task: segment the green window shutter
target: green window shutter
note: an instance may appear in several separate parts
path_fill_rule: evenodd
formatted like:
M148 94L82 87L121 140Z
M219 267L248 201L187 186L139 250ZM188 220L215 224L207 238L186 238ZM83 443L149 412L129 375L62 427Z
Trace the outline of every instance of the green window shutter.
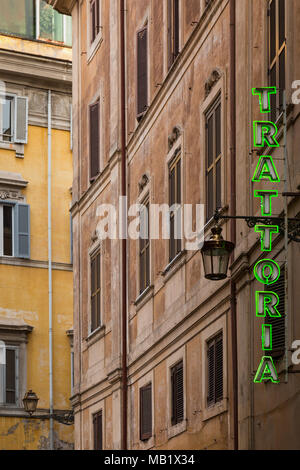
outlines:
M26 204L16 204L15 209L15 256L17 257L29 259L30 257L30 206Z
M15 100L15 132L14 141L17 143L21 143L26 144L28 139L28 98L26 97L17 96Z

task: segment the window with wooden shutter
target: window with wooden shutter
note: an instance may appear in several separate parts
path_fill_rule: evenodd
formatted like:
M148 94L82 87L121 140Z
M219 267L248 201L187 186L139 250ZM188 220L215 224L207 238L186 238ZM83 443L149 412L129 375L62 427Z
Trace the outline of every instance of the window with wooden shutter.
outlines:
M265 286L265 290L270 291L270 290L278 295L279 299L279 303L277 309L281 315L281 317L272 317L268 316L264 319L266 324L272 325L272 350L267 353L275 359L280 359L285 353L285 270L283 265L281 268L281 274L278 280L271 286Z
M150 286L150 250L149 227L149 199L147 198L143 203L144 210L142 212L140 216L140 234L141 234L139 242L140 248L139 252L140 262L140 293L144 292L146 288Z
M26 144L28 139L28 98L26 97L17 96L15 102L15 136L14 141L17 143L21 143Z
M148 105L148 30L146 25L144 28L140 30L137 34L137 117L138 121L142 118L147 109Z
M222 150L221 127L221 98L220 95L206 115L206 212L207 220L210 220L216 209L222 207L222 190L221 183L222 179L221 175L222 163Z
M100 168L99 159L100 139L99 124L99 111L100 105L98 100L97 102L89 107L90 123L89 122L90 128L90 180L92 181L98 176Z
M26 204L20 204L16 204L14 209L15 215L15 238L16 252L15 256L22 258L29 259L30 257L30 206Z
M171 368L171 384L172 406L172 414L171 421L172 425L176 425L184 420L184 390L183 367L183 361L181 361L177 364Z
M208 377L207 384L207 405L209 406L215 404L223 399L223 337L222 333L221 333L207 343L207 373Z
M170 208L175 205L178 205L178 210L170 212L170 232L169 255L169 263L180 253L182 249L181 230L181 205L182 201L181 190L181 157L180 152L176 157L171 163L169 167L169 202Z
M173 64L180 51L179 37L180 31L180 19L179 0L168 0L168 69Z
M91 40L91 44L94 42L97 37L100 30L100 0L91 0L90 3L90 24Z
M271 111L270 120L275 122L280 114L283 110L283 92L286 86L285 66L286 62L286 29L285 25L286 9L286 4L285 0L272 0L269 4L268 17L269 15L269 84L278 88L279 90L276 95L271 95Z
M151 438L152 434L152 384L150 383L140 389L140 440L145 441Z
M91 332L95 331L95 330L101 326L101 290L100 267L100 252L98 252L92 256L91 261Z
M102 411L99 412L93 415L93 428L94 446L94 450L103 450L103 426Z

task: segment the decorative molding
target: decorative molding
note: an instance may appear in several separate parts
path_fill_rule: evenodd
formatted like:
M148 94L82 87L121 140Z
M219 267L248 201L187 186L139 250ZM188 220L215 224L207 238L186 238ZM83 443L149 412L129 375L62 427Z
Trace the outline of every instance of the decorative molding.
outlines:
M7 200L7 199L20 201L24 201L24 197L21 192L21 188L22 189L27 187L28 182L24 180L20 174L12 173L10 172L0 171L0 200Z
M4 317L0 317L0 336L2 341L20 344L21 343L28 343L28 336L32 331L34 327L25 323L21 320Z
M168 138L168 150L170 151L173 147L175 143L181 135L182 133L181 129L177 126L175 128L174 126L172 133Z
M207 97L210 93L212 89L222 76L222 74L220 70L218 69L214 69L211 73L210 77L207 80L205 84L205 97Z
M148 178L147 174L144 174L138 183L139 190L139 194L141 194L146 186L148 185L149 181L149 176Z

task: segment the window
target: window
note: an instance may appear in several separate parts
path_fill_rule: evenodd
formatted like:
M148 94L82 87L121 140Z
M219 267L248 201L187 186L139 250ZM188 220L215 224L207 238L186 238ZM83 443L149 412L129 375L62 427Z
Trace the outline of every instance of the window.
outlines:
M168 69L172 65L179 53L179 29L180 25L179 10L179 0L168 0Z
M0 32L30 39L40 39L60 42L71 46L72 42L72 22L71 17L60 14L49 5L46 0L1 0Z
M207 220L210 220L216 209L221 207L221 162L222 158L221 119L221 99L219 97L206 115L206 194Z
M6 94L8 95L0 95L0 140L4 142L27 143L28 121L28 98L24 97Z
M207 405L209 406L215 404L223 400L223 334L221 333L207 343L207 366L208 378L207 385L208 383L207 396Z
M148 30L146 25L144 28L140 30L137 34L137 120L139 121L143 116L147 109L148 105L148 40L147 38L148 34Z
M0 256L13 256L23 258L30 258L30 207L25 204L4 204L0 204Z
M18 399L18 387L19 365L19 348L16 346L5 345L4 355L5 355L4 365L1 365L0 372L0 404L9 405L17 405Z
M93 415L93 426L94 446L94 450L103 450L103 434L102 425L103 427L102 418L102 411L99 412Z
M140 389L140 441L146 441L152 437L152 384L150 383Z
M285 353L285 269L283 265L281 268L281 274L278 280L271 286L271 290L278 295L279 299L279 303L277 309L281 315L281 317L272 317L268 316L264 319L266 324L272 325L272 351L268 351L267 355L271 356L275 359L281 358ZM267 285L265 290L270 290Z
M38 19L36 28L37 30L37 39L43 39L53 41L61 42L71 46L72 42L72 22L71 17L64 15L60 14L49 5L46 0L38 0L36 4L37 15L37 19Z
M24 37L31 39L35 39L35 2L32 0L2 0L1 3L0 28L0 31L6 34L11 34Z
M285 0L272 0L269 5L269 9L268 13L269 17L269 85L278 87L280 92L275 95L271 95L271 115L270 117L271 121L275 122L280 114L283 110L283 91L285 90L286 82L285 72L286 54L286 39L285 16Z
M99 125L99 107L100 109L99 100L95 103L89 106L89 112L90 137L90 181L93 181L98 175L100 170L99 159L100 138Z
M175 205L177 205L177 209L170 211L170 235L169 258L170 263L182 249L181 236L181 169L181 162L180 153L179 153L172 162L169 168L169 200L170 208Z
M98 35L100 31L100 0L91 0L90 3L90 30L91 36L90 41L91 39L91 44L94 42Z
M171 422L173 426L183 421L184 419L184 395L183 372L183 361L181 361L177 364L171 368L171 383L172 405L172 413Z
M143 202L143 211L141 211L140 220L140 234L141 234L139 243L140 273L140 293L144 292L146 288L150 286L150 250L149 227L149 197Z
M91 259L91 332L95 331L95 330L101 326L101 308L100 310L101 303L101 299L100 276L100 252L97 252Z

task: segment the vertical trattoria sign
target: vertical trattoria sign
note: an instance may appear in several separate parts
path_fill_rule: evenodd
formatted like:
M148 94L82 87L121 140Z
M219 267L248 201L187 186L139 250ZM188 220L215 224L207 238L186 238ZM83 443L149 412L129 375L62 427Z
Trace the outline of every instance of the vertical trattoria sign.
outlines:
M254 379L254 383L260 383L264 381L279 382L278 375L272 358L270 354L272 350L272 326L268 320L271 317L282 317L277 308L279 301L278 295L272 291L272 286L278 279L280 275L280 266L272 259L262 259L256 263L254 270L254 274L256 278L261 284L261 289L255 293L256 311L256 317L265 318L265 322L262 326L262 357ZM259 189L254 191L254 197L260 199L261 213L262 217L272 217L272 199L278 197L278 191L276 188L280 182L277 170L271 155L264 155L259 157L254 176L252 180L254 183L267 182L265 190ZM279 147L279 143L276 139L277 133L277 128L274 123L266 120L262 120L253 122L254 136L254 148L275 147ZM255 232L259 233L261 238L261 251L265 253L272 251L272 237L280 231L278 225L259 224L255 226ZM276 87L264 87L262 88L254 88L251 94L258 96L260 105L260 112L264 114L271 112L270 97L276 93Z

